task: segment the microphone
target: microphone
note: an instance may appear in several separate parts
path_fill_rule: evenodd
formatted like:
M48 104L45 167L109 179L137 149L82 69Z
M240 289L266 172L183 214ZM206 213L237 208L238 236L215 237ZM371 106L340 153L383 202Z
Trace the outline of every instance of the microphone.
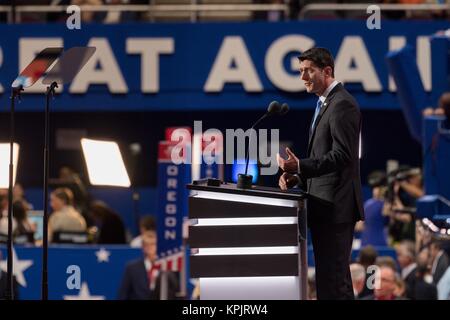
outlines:
M281 107L280 114L278 114L282 116L284 115L289 111L289 107L287 103L283 103Z
M277 115L282 116L286 114L289 110L289 107L287 103L283 103L282 105L277 101L272 101L269 106L265 114L258 119L252 126L251 129L253 129L262 121L266 118ZM251 188L252 184L253 176L247 174L248 170L249 158L249 151L251 140L251 134L249 135L249 141L246 153L246 159L245 174L238 174L238 178L237 187L239 188L246 189Z

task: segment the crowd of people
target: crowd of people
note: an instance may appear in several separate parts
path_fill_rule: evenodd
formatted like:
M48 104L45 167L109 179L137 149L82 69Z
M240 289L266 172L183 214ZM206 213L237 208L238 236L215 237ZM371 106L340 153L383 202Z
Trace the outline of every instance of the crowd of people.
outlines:
M450 235L440 231L450 229L450 224L448 220L440 223L438 228L432 221L418 218L416 203L425 194L421 169L398 164L395 160L394 167L387 172L381 171L374 171L368 177L367 181L371 189L371 196L364 203L365 220L356 225L360 242L354 242L360 249L358 258L353 261L350 266L354 294L357 299L366 300L450 300L450 270L449 266L450 246ZM449 127L450 111L450 93L441 94L437 108L428 108L423 111L423 116L437 116L442 117L444 126ZM315 286L314 271L312 267L308 274L309 288L309 299L315 299ZM379 255L377 248L383 251L383 255Z
M319 3L324 4L357 4L364 3L364 1L340 0L327 0L323 1L303 0L243 0L241 4L283 4L287 5L288 11L280 10L256 11L249 15L250 19L269 21L299 20L299 14L306 5ZM167 4L163 1L159 0L15 0L14 5L87 5L91 6L114 5L134 5ZM81 14L81 18L83 22L93 22L114 23L136 21L152 21L152 13L144 11L140 12L122 11L124 12L110 11L105 10L104 12L84 10ZM383 18L390 19L446 19L448 16L448 10L419 11L397 10L390 10L388 11L383 11ZM358 19L367 18L367 14L365 10L336 11L330 10L323 11L311 11L306 18L351 19ZM64 12L58 13L53 12L44 14L36 12L37 13L24 13L21 18L21 22L50 22L65 21L67 17ZM381 0L377 1L366 1L367 5L376 4L397 4L401 5L416 4L437 4L450 3L436 0ZM171 4L187 4L190 2L185 0L171 1ZM211 2L207 0L194 3L207 4L217 4L217 1ZM13 4L11 0L6 0L5 5ZM223 0L221 4L227 4L227 0ZM234 1L229 3L235 4L238 2Z
M154 299L175 299L179 286L178 274L161 269L157 261L157 226L155 217L149 214L143 215L139 222L139 233L134 239L127 229L120 215L111 208L105 202L98 200L92 200L80 177L74 171L67 167L62 167L58 179L51 179L52 185L57 187L50 194L50 214L48 222L48 237L50 243L97 244L121 244L136 248L142 248L143 257L127 264L120 287L117 298L126 300L133 299L141 300ZM33 211L33 205L26 199L24 190L21 185L16 183L13 190L13 238L15 244L21 244L42 246L42 238L36 238L38 225L29 219L29 213ZM8 191L3 188L0 192L0 239L4 244L7 240L8 224ZM0 301L6 292L6 274L0 270ZM20 288L15 280L15 299L19 298ZM71 237L78 239L84 234L86 241L72 241ZM168 284L168 290L161 291L161 282ZM167 297L160 297L161 292L166 292Z
M133 239L131 233L126 227L122 219L121 215L104 202L100 200L92 199L78 174L68 167L61 167L58 179L50 179L50 183L53 187L50 196L50 208L48 224L48 238L50 243L71 243L71 236L79 238L83 234L85 240L75 243L98 244L129 244L133 247L140 247L142 242L140 236ZM37 224L29 218L34 208L32 204L26 199L24 191L20 184L16 183L13 190L13 221L12 225L14 242L20 244L42 245L42 239L34 238L37 233ZM8 231L8 190L4 189L0 191L0 242L6 242ZM142 216L139 227L142 235L146 230L156 230L156 223L154 218L150 213Z

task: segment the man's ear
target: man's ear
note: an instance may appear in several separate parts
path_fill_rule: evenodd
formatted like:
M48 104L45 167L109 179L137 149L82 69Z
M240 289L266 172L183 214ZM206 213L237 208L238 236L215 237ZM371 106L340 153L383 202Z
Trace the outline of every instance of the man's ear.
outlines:
M332 77L332 68L330 66L326 66L324 69L324 71L327 77Z

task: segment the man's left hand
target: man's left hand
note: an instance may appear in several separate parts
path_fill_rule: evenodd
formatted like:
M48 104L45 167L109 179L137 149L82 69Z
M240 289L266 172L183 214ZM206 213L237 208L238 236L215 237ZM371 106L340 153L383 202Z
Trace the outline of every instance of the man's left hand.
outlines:
M278 153L277 156L277 161L278 165L284 172L293 173L293 174L298 173L300 162L299 160L292 151L288 148L286 148L286 152L288 156L288 158L287 159L283 159Z

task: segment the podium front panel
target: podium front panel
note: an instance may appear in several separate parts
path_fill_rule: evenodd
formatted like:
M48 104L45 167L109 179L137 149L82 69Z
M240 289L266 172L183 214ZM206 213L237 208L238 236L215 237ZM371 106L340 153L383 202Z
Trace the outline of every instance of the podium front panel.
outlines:
M189 243L192 248L249 247L284 246L297 246L298 240L298 225L294 224L258 225L227 225L205 226L191 226L189 229Z
M306 225L306 214L304 208L304 195L284 193L279 190L267 188L263 190L240 190L231 185L224 187L187 186L192 191L189 200L189 244L191 248L190 267L191 278L200 278L200 299L300 299L306 296L306 241L304 236ZM242 297L236 295L236 291L242 292Z

